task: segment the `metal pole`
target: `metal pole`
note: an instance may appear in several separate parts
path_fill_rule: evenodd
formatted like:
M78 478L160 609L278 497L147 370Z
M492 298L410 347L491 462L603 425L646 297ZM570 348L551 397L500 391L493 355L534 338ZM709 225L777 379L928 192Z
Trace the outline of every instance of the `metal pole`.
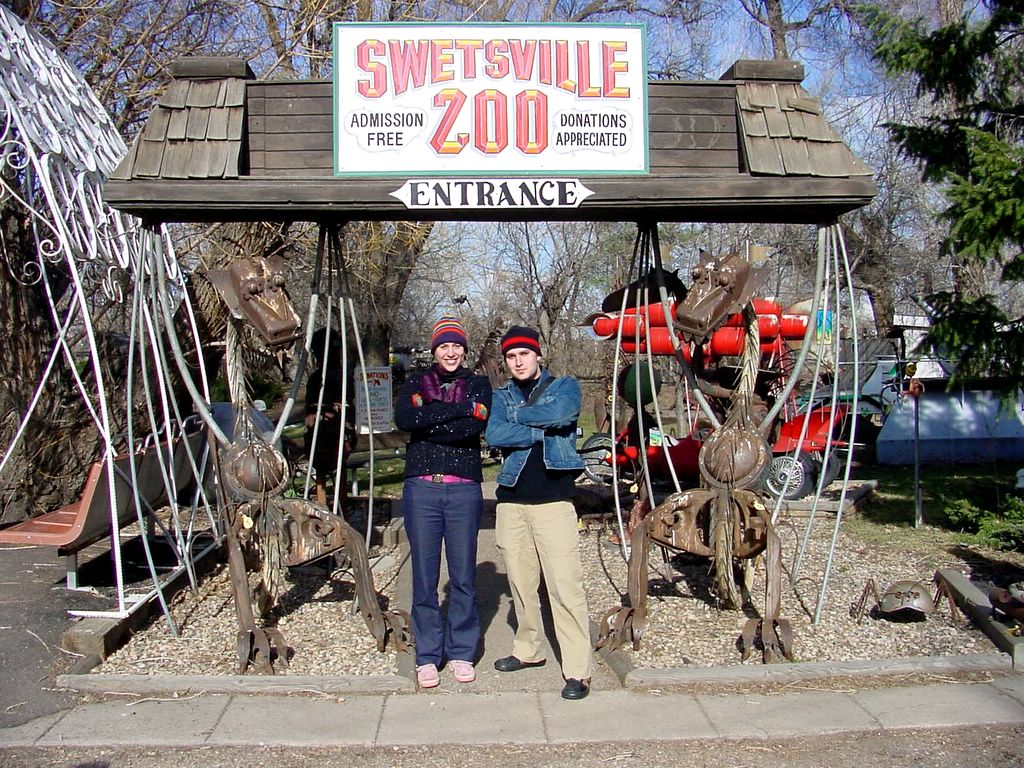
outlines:
M921 498L920 475L920 453L919 449L920 433L920 393L914 391L913 382L911 388L914 401L914 478L915 500L915 512L914 527L918 528L922 525L923 521Z

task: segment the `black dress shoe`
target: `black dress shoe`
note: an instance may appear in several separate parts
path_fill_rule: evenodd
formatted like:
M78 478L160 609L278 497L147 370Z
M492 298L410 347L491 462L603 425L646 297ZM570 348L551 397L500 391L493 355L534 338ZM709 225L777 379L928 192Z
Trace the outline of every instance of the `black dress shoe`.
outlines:
M583 699L589 694L589 686L588 682L579 679L571 678L566 680L566 682L561 692L562 698L570 700L578 700Z
M497 671L504 672L514 672L529 668L543 667L546 663L546 659L542 659L538 661L528 662L523 661L512 655L498 659L494 663L494 667Z

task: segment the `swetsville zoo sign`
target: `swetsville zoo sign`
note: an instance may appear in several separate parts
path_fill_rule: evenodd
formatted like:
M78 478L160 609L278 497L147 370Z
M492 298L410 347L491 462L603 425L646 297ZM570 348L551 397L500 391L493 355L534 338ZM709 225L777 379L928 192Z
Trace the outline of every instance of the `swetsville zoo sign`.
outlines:
M409 208L573 208L593 193L575 176L648 174L647 80L644 29L640 25L374 24L336 24L334 28L334 171L336 176L413 176L390 194Z

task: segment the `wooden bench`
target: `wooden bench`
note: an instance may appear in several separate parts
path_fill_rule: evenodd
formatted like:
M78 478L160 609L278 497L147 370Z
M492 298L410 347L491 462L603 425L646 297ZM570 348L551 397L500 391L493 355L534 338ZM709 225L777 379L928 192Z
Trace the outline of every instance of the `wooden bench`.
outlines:
M78 589L78 552L113 533L111 493L105 460L91 464L81 495L77 501L43 515L0 529L0 543L58 547L58 554L66 558L67 568L66 582L69 589ZM132 482L132 463L134 458L138 493L147 516L171 502L161 465L166 453L167 442L158 443L150 438L143 441L134 454L119 454L114 459L114 509L119 527L138 521ZM206 461L204 428L187 429L171 440L173 451L168 476L172 477L179 496L197 488L189 453L193 456L197 468L202 473ZM112 546L118 545L112 538Z

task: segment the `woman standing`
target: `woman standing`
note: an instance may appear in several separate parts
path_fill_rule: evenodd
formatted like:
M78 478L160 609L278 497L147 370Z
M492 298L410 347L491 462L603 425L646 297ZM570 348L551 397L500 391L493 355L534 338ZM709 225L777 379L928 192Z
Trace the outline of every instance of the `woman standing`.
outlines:
M413 595L411 613L415 638L417 681L422 689L439 685L438 669L446 659L458 683L475 681L474 663L480 638L480 626L475 587L478 531L482 509L480 440L491 404L491 388L487 377L473 375L465 366L467 342L465 331L457 318L443 317L433 327L431 348L435 363L427 372L410 376L401 389L395 407L396 427L409 433L403 493L403 515L411 553ZM438 596L442 541L451 586L446 621L443 626Z

